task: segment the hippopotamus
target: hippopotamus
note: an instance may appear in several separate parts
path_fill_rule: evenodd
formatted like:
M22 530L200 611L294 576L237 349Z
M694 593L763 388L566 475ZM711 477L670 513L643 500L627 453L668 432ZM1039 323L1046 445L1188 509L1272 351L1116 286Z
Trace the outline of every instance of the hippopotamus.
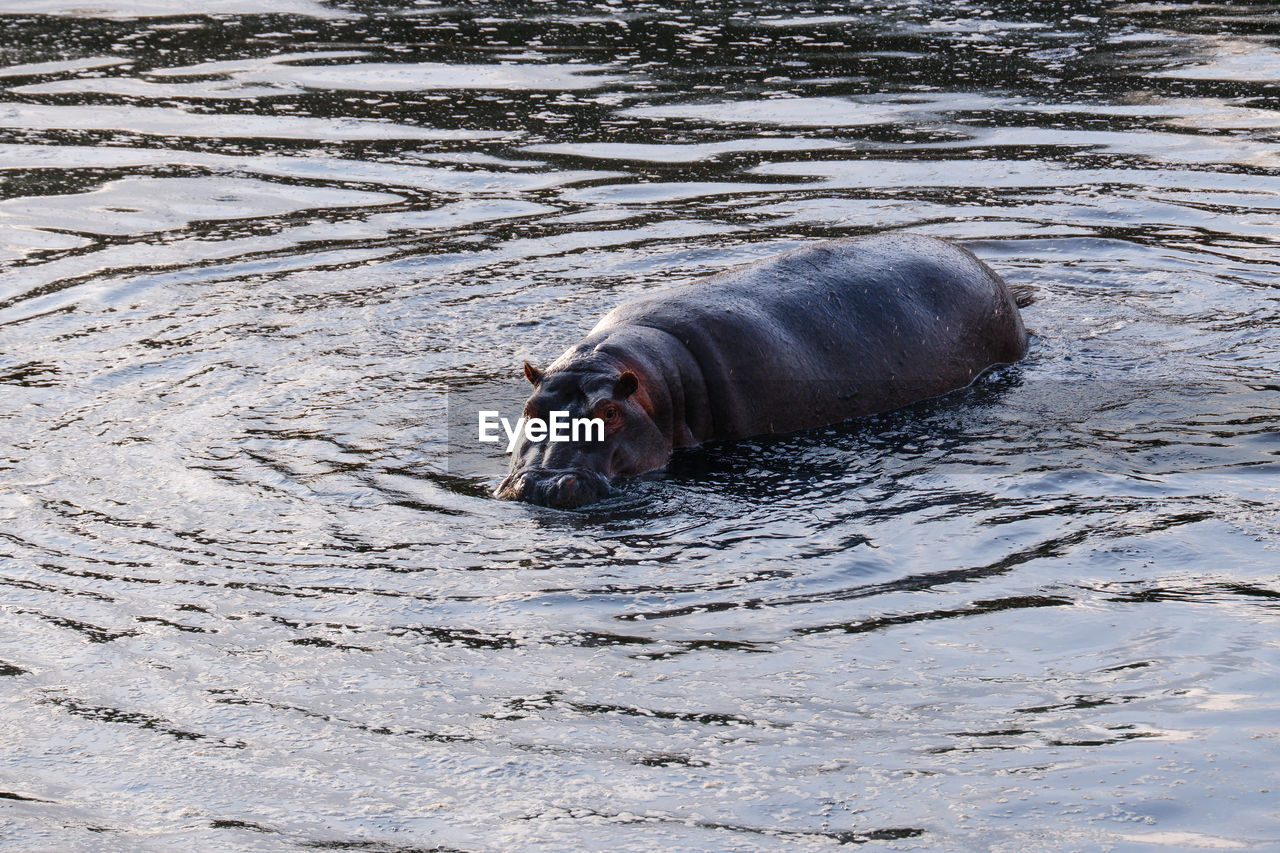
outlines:
M523 412L529 419L557 412L603 421L603 436L556 442L521 439L495 496L572 509L608 495L611 481L664 468L675 448L822 426L896 408L967 386L988 367L1021 361L1029 344L1015 295L1001 277L966 249L941 239L909 233L890 233L820 242L683 285L644 294L612 309L581 339L543 371L526 362L523 374L534 387Z

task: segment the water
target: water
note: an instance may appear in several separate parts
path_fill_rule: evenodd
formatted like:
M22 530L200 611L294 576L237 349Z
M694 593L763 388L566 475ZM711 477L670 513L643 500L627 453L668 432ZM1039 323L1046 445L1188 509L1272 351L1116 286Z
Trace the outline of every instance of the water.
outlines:
M188 2L29 0L0 15L0 431L0 697L0 844L20 850L833 850L1267 849L1278 845L1280 472L1280 29L1274 4L931 3L525 4L198 0ZM493 501L503 454L467 444L475 405L509 398L523 358L544 366L622 299L823 238L902 228L960 240L1037 299L1023 314L1034 335L1030 358L948 398L838 427L701 449L581 513Z

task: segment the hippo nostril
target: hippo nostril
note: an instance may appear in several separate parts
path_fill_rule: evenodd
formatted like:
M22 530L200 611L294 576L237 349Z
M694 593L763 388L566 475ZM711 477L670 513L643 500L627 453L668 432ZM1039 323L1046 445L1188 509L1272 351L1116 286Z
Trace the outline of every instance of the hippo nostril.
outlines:
M541 505L562 508L574 508L597 500L609 492L608 480L598 472L533 469L511 474L495 491L499 498L522 500Z

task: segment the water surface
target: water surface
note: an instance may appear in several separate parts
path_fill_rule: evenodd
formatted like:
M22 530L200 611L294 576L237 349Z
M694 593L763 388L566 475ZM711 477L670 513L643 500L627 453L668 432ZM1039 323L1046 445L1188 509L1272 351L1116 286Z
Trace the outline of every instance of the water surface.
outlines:
M0 306L0 840L9 849L465 850L1266 849L1279 844L1280 394L1280 33L1273 4L887 2L867 8L806 3L426 3L200 0L187 4L37 0L0 16ZM947 398L831 428L699 449L584 512L565 513L491 500L503 455L469 443L465 425L481 403L510 400L523 358L545 366L621 300L824 238L900 229L957 239L1037 299L1023 314L1034 335L1030 358Z

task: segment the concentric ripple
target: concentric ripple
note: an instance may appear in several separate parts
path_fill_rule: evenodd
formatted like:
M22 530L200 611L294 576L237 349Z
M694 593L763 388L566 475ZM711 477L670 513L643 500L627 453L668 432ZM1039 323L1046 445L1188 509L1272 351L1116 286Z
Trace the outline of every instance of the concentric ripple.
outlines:
M965 3L533 4L211 0L34 1L0 15L0 725L0 839L20 850L833 850L1269 849L1280 843L1275 817L1280 596L1280 94L1280 30L1271 4ZM834 427L695 449L578 513L494 501L506 456L474 440L477 410L518 405L522 359L546 365L621 300L821 239L898 229L959 240L1033 297L1031 356L945 398Z

